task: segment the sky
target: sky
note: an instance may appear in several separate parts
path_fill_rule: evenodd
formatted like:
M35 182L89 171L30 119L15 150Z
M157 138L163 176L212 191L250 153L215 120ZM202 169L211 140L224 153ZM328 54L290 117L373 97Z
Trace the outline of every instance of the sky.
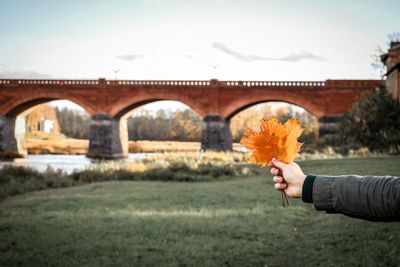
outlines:
M319 0L288 1L264 0L133 0L127 1L79 0L0 0L0 78L43 78L96 79L102 77L109 79L153 80L208 80L215 78L222 80L295 80L356 79L380 79L380 72L372 67L377 47L387 48L388 34L400 31L399 0L337 0L333 1Z

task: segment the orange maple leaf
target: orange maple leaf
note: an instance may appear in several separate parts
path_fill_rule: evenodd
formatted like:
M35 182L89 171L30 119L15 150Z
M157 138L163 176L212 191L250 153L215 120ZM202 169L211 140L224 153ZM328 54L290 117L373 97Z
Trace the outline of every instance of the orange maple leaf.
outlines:
M299 122L294 118L290 119L283 125L275 118L261 120L260 125L260 131L258 132L248 128L245 131L240 143L252 152L250 159L253 162L264 166L271 162L274 157L285 163L289 163L292 162L300 150L302 144L297 141L303 130L300 126Z

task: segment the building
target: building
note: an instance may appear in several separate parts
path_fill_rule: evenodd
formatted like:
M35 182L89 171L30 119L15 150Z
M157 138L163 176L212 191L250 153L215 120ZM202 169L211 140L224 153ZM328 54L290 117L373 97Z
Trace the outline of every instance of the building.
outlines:
M39 130L44 132L47 133L53 133L54 126L55 122L51 120L46 119L42 119L39 124Z
M400 102L400 41L394 41L396 42L391 42L390 47L387 53L381 55L381 60L386 66L387 71L385 75L386 77L386 89L392 94L393 98Z
M34 108L34 109L31 113L27 115L26 120L26 132L30 132L41 131L50 134L56 134L60 133L60 128L55 108L47 104L43 104Z

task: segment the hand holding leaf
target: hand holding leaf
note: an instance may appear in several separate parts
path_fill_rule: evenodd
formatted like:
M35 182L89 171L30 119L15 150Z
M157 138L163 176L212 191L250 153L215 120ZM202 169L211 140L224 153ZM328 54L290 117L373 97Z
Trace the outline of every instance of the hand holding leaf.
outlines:
M297 141L303 131L298 121L294 118L290 119L283 125L275 118L261 120L260 125L260 131L258 132L251 129L247 128L240 142L245 147L251 150L252 154L250 158L251 161L260 165L263 167L271 163L272 159L276 158L284 163L288 163L292 162L300 150L302 144ZM289 204L285 194L282 190L282 199L284 196L288 204ZM285 207L284 201L283 206Z

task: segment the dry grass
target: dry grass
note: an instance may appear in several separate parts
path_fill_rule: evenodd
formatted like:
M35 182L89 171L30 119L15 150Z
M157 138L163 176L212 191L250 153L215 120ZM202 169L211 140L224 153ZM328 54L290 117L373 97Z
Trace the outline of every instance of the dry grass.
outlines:
M111 164L112 166L101 164L93 169L100 170L118 170L116 169L134 172L144 172L153 169L165 169L169 168L178 169L182 168L197 171L206 167L209 168L231 168L235 163L246 162L248 161L248 155L238 152L204 152L200 151L196 152L192 152L188 151L184 152L180 151L181 152L172 152L156 153L153 155L149 155L146 159L129 162L122 161L118 163Z
M26 145L29 154L67 154L82 155L87 153L89 141L84 139L77 139L67 138L62 135L50 135L42 133L39 134L35 133L26 136ZM200 150L201 146L201 142L165 141L129 141L129 153L144 153L177 152L196 152ZM239 151L242 149L240 144L235 143L233 146L233 151Z
M201 148L201 142L195 142L173 141L148 141L142 140L144 141L129 141L129 150L131 153L146 152L183 152L181 151L188 152L198 152ZM243 147L238 143L233 143L233 150L238 152L243 150Z
M29 154L57 154L78 155L83 155L87 153L88 149L89 141L81 139L72 139L66 138L61 140L50 140L26 139L25 144Z
M129 151L133 153L154 152L164 152L187 151L196 151L200 150L200 142L191 142L169 141L129 141Z
M248 155L240 152L221 152L207 151L187 152L181 151L179 152L169 152L152 155L148 157L148 161L156 161L179 162L214 162L212 163L225 162L223 163L230 162L232 163L237 162L242 162L248 160Z
M27 138L25 143L29 154L73 154L75 155L80 154L82 155L87 153L89 144L89 140L68 138L60 139L59 138L53 139L47 139ZM198 151L200 148L200 142L187 142L165 141L129 141L129 152L132 153L170 152L181 151Z

